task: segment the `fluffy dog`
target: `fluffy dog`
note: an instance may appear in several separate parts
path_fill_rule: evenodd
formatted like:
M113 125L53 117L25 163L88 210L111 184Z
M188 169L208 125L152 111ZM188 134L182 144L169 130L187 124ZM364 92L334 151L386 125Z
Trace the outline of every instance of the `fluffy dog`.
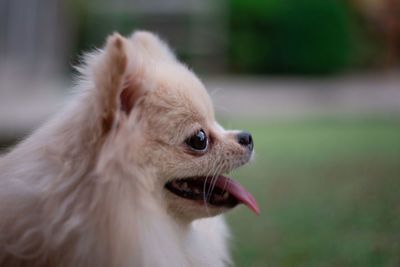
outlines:
M108 266L224 266L230 263L226 240L229 234L221 214L240 203L244 203L255 212L259 212L255 199L238 183L221 175L248 162L253 155L253 142L249 132L225 131L215 120L212 104L204 87L195 75L178 61L167 45L152 33L137 32L127 39L116 33L109 37L104 48L86 56L84 65L79 68L81 75L75 98L65 109L0 159L0 266L57 266L61 267Z

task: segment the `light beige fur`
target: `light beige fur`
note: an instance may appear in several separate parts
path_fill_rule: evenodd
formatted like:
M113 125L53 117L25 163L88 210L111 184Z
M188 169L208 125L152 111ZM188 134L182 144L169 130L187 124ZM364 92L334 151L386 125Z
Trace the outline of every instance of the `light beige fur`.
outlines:
M178 197L164 188L165 183L171 179L193 176L211 176L228 172L250 160L250 152L238 144L235 138L236 131L225 131L215 120L212 105L204 87L195 75L177 60L168 47L153 34L146 32L137 32L128 38L115 34L109 37L104 48L87 56L84 65L80 67L81 79L76 89L76 95L65 109L11 151L0 158L0 266L50 266L69 267L98 266L225 266L231 262L227 246L228 230L220 213L227 210L196 203ZM184 141L199 129L203 129L212 139L209 150L203 155L192 155ZM130 104L124 109L121 102L122 89L129 90L125 100Z

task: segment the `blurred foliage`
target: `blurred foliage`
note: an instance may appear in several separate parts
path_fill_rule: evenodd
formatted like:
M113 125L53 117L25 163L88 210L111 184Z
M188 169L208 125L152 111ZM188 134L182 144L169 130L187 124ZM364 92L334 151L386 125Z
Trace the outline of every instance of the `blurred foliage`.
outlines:
M117 12L119 13L112 12L108 13L103 11L89 9L91 1L74 0L73 3L73 10L76 17L76 41L74 51L72 55L76 56L82 54L83 52L91 50L96 47L101 47L104 43L107 36L116 31L124 35L129 35L140 21L140 18L131 15L128 9L126 13Z
M360 54L355 50L359 44L354 36L359 36L359 32L356 32L354 16L351 12L350 7L340 0L249 0L245 1L239 0L230 0L230 60L236 71L262 73L268 72L281 73L296 73L311 74L330 73L343 70L350 66L351 62L357 60L352 57Z
M344 71L350 68L366 67L378 57L379 47L375 47L379 41L369 36L365 23L355 9L346 0L226 0L229 11L227 55L229 64L228 71L243 73L253 73L326 74ZM128 9L122 12L109 11L101 8L93 9L89 3L94 1L73 0L73 8L76 19L76 46L74 54L102 45L106 36L111 32L118 31L123 34L129 34L134 28L140 28L158 31L157 26L152 25L152 21L159 19L155 14L132 14L132 10ZM177 23L169 23L179 16L180 25L188 25L196 22L187 14L177 14L171 13L169 18L164 19L163 27L173 33ZM190 63L192 55L186 51L184 47L174 47L181 58ZM210 67L216 61L210 61ZM170 36L162 36L168 40Z

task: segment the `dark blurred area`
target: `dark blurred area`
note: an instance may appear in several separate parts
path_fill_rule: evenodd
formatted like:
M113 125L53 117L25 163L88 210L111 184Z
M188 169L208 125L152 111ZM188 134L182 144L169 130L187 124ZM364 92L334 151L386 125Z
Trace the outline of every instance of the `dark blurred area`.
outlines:
M0 0L0 149L5 150L39 126L63 105L70 93L75 72L71 66L78 64L82 53L102 46L107 36L115 30L127 36L135 29L151 30L168 42L183 62L200 75L213 99L218 117L227 128L243 128L252 132L257 153L255 163L233 174L255 195L261 208L261 217L252 217L241 208L227 215L233 234L233 257L238 266L400 266L400 205L400 46L400 0L114 0Z
M196 70L203 73L304 74L314 75L331 74L348 71L399 67L400 27L400 5L398 0L353 0L302 0L269 0L265 1L255 0L244 1L240 0L216 1L156 1L76 1L70 7L70 12L74 14L74 37L76 41L74 48L75 52L89 49L96 45L101 45L106 35L116 30L124 34L131 34L132 28L147 29L157 32L169 42L183 60Z
M106 36L114 31L128 35L135 29L145 29L154 31L167 40L183 60L196 70L204 73L289 74L306 74L313 75L338 73L353 70L375 70L399 67L400 27L400 5L398 0L302 0L247 0L188 1L174 0L167 1L145 0L126 1L80 0L34 0L30 1L16 0L1 0L1 9L0 54L2 58L2 68L10 63L11 67L19 63L31 72L59 68L64 71L72 63L76 63L77 54L102 45Z

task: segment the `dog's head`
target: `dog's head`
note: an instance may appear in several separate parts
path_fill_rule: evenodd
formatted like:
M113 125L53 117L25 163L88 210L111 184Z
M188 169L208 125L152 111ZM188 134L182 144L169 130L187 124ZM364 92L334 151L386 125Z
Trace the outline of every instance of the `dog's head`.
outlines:
M99 169L119 169L123 174L124 179L131 179L141 192L145 192L165 204L166 209L175 216L188 220L215 215L228 210L240 203L244 203L255 212L259 212L257 204L252 196L237 182L222 175L250 161L253 153L253 142L250 133L243 131L227 131L216 122L212 104L208 94L200 80L185 66L178 62L168 46L151 33L145 32L136 32L129 39L116 34L111 36L101 56L103 60L94 64L107 64L94 74L97 89L107 83L116 83L117 91L109 101L115 103L115 108L111 108L113 116L105 116L109 123L107 138L99 162Z

